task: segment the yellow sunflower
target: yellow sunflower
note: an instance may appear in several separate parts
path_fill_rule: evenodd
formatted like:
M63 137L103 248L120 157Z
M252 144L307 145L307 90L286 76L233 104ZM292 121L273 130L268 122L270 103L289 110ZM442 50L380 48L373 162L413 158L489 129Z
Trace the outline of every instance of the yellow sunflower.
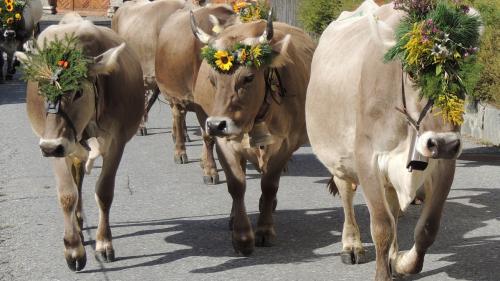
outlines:
M234 57L230 55L227 51L223 50L219 50L215 53L214 57L216 60L215 62L218 68L225 71L229 71L233 65L233 63Z
M7 19L6 22L6 23L10 25L11 24L14 22L14 19L11 17Z
M15 19L18 20L22 19L21 18L21 14L20 13L16 13L15 15Z
M9 12L12 12L14 8L13 4L9 3L11 4L7 4L6 6L6 10Z
M11 6L13 4L13 0L4 0L5 4L8 5L10 4Z
M254 58L255 59L260 58L258 57L262 56L262 48L261 50L260 45L256 45L258 46L253 47L251 51Z
M250 5L244 1L239 1L241 2L237 2L233 5L233 9L235 13L239 13L241 9L245 8L246 7L248 6L246 5Z

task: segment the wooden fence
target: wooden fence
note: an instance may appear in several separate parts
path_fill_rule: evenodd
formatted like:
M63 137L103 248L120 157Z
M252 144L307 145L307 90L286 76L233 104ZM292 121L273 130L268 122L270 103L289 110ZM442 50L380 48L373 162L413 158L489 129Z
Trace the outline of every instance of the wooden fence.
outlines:
M274 14L275 14L278 21L285 22L291 25L300 26L300 22L298 20L297 13L300 0L271 0Z

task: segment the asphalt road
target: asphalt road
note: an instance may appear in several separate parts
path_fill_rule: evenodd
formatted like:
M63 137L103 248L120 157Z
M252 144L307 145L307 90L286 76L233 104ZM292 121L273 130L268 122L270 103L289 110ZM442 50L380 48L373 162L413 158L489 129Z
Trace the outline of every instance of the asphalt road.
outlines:
M228 219L231 203L221 170L222 185L204 186L200 166L201 141L193 113L188 115L188 129L193 142L188 143L189 164L174 165L170 111L167 105L158 103L152 108L147 137L134 137L126 148L117 177L114 201L111 212L111 224L117 260L113 263L103 264L94 259L94 242L97 219L97 207L94 200L93 187L100 171L99 166L85 180L83 193L85 220L84 236L88 260L86 268L82 272L74 273L67 268L63 255L63 222L57 199L54 179L49 159L43 158L38 147L38 140L32 133L25 110L23 82L11 82L0 86L0 280L301 280L372 280L374 275L374 248L370 237L368 212L360 191L355 197L355 208L365 245L371 261L363 265L349 266L342 264L340 258L343 215L340 199L332 197L326 189L328 174L307 146L297 151L289 165L289 173L282 177L275 220L278 237L276 246L268 248L257 248L252 256L247 258L235 254L231 245ZM485 148L469 143L465 149L464 160L459 160L453 188L445 207L441 228L437 240L427 255L422 273L404 280L500 280L500 155L497 149ZM399 223L400 249L409 249L412 244L414 226L422 207L412 205ZM252 222L256 223L260 190L258 173L249 165L246 203Z

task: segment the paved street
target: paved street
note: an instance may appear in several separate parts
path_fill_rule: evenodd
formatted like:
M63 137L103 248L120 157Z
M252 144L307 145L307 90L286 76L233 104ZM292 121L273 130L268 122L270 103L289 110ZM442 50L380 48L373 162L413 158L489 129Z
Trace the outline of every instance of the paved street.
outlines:
M228 227L228 218L231 202L221 170L222 185L204 186L200 167L201 141L193 113L188 115L188 128L192 142L188 143L189 164L174 165L170 110L166 104L158 103L152 108L147 137L134 137L126 148L117 177L114 201L111 212L111 224L117 261L105 265L94 259L94 242L97 219L97 207L94 199L93 188L100 170L99 163L90 176L86 176L83 194L85 218L84 227L85 244L88 260L86 267L82 272L74 273L67 268L63 255L63 222L57 199L54 179L49 159L43 158L38 147L38 140L32 132L25 111L23 82L10 82L0 86L0 228L0 280L273 280L372 280L374 272L374 248L370 241L369 216L362 194L358 192L355 199L357 216L366 248L369 252L370 262L362 265L350 266L342 264L339 256L343 215L340 198L329 195L326 186L329 175L311 153L310 147L302 147L293 157L287 174L282 176L275 219L278 237L276 246L269 248L257 248L252 256L247 258L236 255L232 249ZM498 150L484 148L469 142L464 152L464 160L459 160L452 191L446 204L441 228L437 240L427 255L422 273L404 280L490 280L500 280L500 155ZM421 206L410 206L409 211L401 218L399 228L400 249L409 249L412 244L414 228ZM260 190L258 173L249 165L246 203L252 222L256 223Z

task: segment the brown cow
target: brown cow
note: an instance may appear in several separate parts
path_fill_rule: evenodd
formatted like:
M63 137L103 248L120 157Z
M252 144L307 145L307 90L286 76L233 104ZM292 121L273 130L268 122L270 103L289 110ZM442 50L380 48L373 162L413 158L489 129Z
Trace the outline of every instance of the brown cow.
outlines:
M312 55L315 45L309 36L301 30L282 23L261 21L230 26L216 38L200 36L201 40L208 40L208 45L219 50L229 50L239 42L251 48L255 48L263 42L270 45L272 56L270 62L260 67L237 64L230 72L222 73L204 62L200 70L195 91L195 102L198 106L197 115L202 124L206 121L207 134L217 137L217 149L220 161L226 175L229 192L233 199L231 215L232 236L233 246L236 251L246 255L252 254L255 246L271 246L276 236L272 215L278 189L281 172L294 151L307 141L304 111L307 85L309 78ZM245 180L247 160L256 165L262 173L261 186L262 191L261 202L261 210L255 235L246 212L244 197L246 185ZM251 138L256 126L267 127L271 140L252 146L248 144L254 141L248 140L249 132ZM195 33L201 34L195 26Z
M90 162L100 153L103 158L102 170L95 188L96 201L99 207L99 222L96 234L96 258L109 262L114 260L115 253L112 244L112 237L109 222L109 214L114 192L115 177L125 145L134 135L138 128L144 111L144 90L141 66L134 52L109 28L96 26L89 22L71 14L66 16L61 24L51 26L42 32L38 39L38 44L43 47L45 42L49 43L58 38L64 38L65 34L75 34L85 55L92 58L94 62L89 64L88 78L81 82L82 88L74 92L67 92L55 102L48 102L40 91L36 82L29 80L27 90L27 112L35 134L40 137L40 148L44 156L53 157L53 164L59 200L63 213L65 228L64 232L65 258L70 269L76 271L82 270L86 263L86 254L83 245L82 224L83 226L81 192L85 161ZM29 67L30 59L22 53L17 53L18 57ZM87 151L89 144L91 151ZM89 170L91 165L86 165Z
M156 79L161 92L173 103L173 135L183 136L183 125L185 121L186 110L192 110L191 105L193 101L193 89L201 63L199 52L203 46L191 32L190 21L190 11L186 9L174 14L166 21L161 30L158 42L156 57ZM200 24L200 28L215 36L214 30L219 31L227 26L237 23L239 19L230 7L226 5L212 5L193 10L194 15ZM202 164L204 171L204 183L209 184L218 184L218 175L213 157L213 141L204 133L204 142ZM176 137L174 159L176 163L182 164L188 162L184 138Z
M313 151L334 177L331 188L339 190L343 202L345 219L342 237L343 248L341 256L344 263L352 264L366 261L366 255L362 244L353 206L353 197L357 185L361 185L370 212L371 232L376 251L376 280L392 280L390 271L397 276L421 272L425 254L436 238L445 201L452 185L455 169L455 160L461 151L460 128L449 123L443 123L442 118L432 113L425 114L428 102L427 98L419 99L419 93L409 77L403 73L400 62L383 63L383 55L394 43L394 30L405 14L393 10L393 3L379 7L371 1L366 1L356 12L343 14L324 31L314 55L306 105L306 118L308 134ZM405 210L415 197L418 188L423 185L425 189L425 203L414 233L415 245L408 251L398 251L397 236L397 223L400 210ZM417 133L404 115L396 111L395 107L404 107L412 118L424 117L418 129L419 141L414 143L412 139ZM430 157L427 168L423 157Z
M161 28L167 19L176 11L183 8L188 4L183 0L160 0L152 2L145 0L127 1L122 7L120 7L117 11L112 20L112 29L125 39L128 46L134 50L139 57L144 75L144 81L146 92L146 99L144 119L140 128L140 135L147 135L147 129L145 125L147 118L148 111L158 96L159 90L155 78L155 59L158 36ZM152 97L148 100L148 96Z

